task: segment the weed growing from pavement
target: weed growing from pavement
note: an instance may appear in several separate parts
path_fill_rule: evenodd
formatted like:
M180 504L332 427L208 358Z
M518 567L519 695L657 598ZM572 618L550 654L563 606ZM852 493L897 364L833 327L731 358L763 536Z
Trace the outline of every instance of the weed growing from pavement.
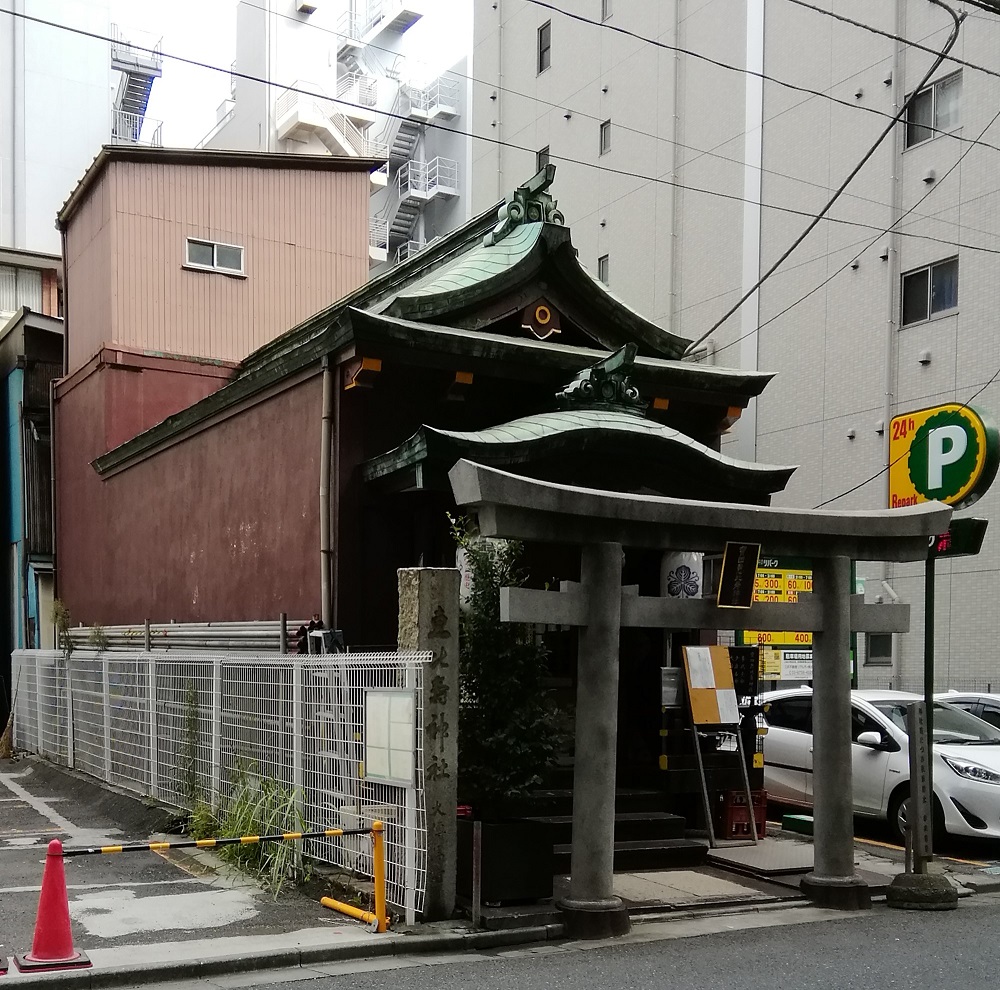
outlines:
M258 774L254 764L237 766L231 780L230 797L221 809L215 810L203 801L196 801L189 822L189 830L195 838L234 838L243 836L307 831L300 810L299 794L274 779ZM265 884L276 899L289 879L298 886L308 881L311 874L309 864L301 854L300 843L296 841L278 841L265 843L225 846L218 849L220 856Z

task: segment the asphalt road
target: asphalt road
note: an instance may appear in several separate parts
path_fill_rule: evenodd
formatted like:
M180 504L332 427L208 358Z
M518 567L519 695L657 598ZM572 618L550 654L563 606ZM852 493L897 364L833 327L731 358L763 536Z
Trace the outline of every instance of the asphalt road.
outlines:
M814 922L658 941L626 942L602 947L557 946L474 954L471 958L392 960L370 960L368 964L345 964L344 974L298 982L289 971L278 984L262 974L255 986L278 990L345 990L363 985L368 990L543 990L656 990L663 987L690 990L845 990L917 990L993 990L997 985L996 933L1000 924L1000 897L982 896L964 901L959 910L945 913L903 912L883 908L867 913ZM390 971L379 971L381 963L391 965ZM639 925L633 935L643 936Z

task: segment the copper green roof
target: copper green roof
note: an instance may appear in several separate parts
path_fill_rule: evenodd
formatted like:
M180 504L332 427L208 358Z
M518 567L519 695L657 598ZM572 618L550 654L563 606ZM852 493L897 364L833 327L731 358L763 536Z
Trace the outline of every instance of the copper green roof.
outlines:
M462 291L516 269L519 264L530 256L540 240L544 224L540 222L522 225L498 243L490 246L480 244L441 270L429 274L399 294L398 299L442 296Z
M771 494L784 488L795 468L741 461L712 450L676 430L636 413L610 408L593 409L567 409L524 417L499 426L468 432L441 430L425 425L399 447L370 459L362 468L365 481L376 482L403 474L415 474L418 480L409 487L434 487L436 482L425 474L433 471L439 484L443 473L462 458L539 477L558 475L560 457L567 456L579 466L581 454L590 455L592 468L605 476L601 487L629 489L631 478L622 475L622 464L640 464L644 487L661 492L686 492L685 497L703 497L709 492L721 501L767 502Z

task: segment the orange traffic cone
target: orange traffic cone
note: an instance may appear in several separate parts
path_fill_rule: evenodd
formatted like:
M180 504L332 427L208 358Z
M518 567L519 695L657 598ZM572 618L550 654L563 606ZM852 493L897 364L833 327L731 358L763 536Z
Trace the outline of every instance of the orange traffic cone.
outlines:
M64 870L62 846L60 840L52 840L48 845L32 947L28 954L13 957L19 971L55 970L69 968L89 967L92 963L85 954L74 949L70 924L68 898Z

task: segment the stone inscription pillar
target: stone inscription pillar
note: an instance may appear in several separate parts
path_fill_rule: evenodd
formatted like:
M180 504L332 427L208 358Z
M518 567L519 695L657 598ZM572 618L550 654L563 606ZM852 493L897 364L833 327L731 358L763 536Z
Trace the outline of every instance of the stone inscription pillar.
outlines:
M824 631L815 633L813 655L813 712L814 870L802 881L802 889L811 899L825 906L854 909L871 907L868 886L854 871L852 775L850 630L850 561L845 557L813 558L813 593L820 599Z
M398 626L398 646L400 650L432 651L435 657L425 666L423 678L423 755L427 832L427 882L423 920L443 920L451 917L455 906L457 846L456 810L457 806L459 666L459 570L447 568L414 568L398 570L399 611Z
M569 897L561 903L570 935L593 937L622 934L629 930L628 912L613 891L613 875L619 652L622 586L622 546L616 543L604 543L582 547L581 583L589 602L587 621L579 635L571 869Z

